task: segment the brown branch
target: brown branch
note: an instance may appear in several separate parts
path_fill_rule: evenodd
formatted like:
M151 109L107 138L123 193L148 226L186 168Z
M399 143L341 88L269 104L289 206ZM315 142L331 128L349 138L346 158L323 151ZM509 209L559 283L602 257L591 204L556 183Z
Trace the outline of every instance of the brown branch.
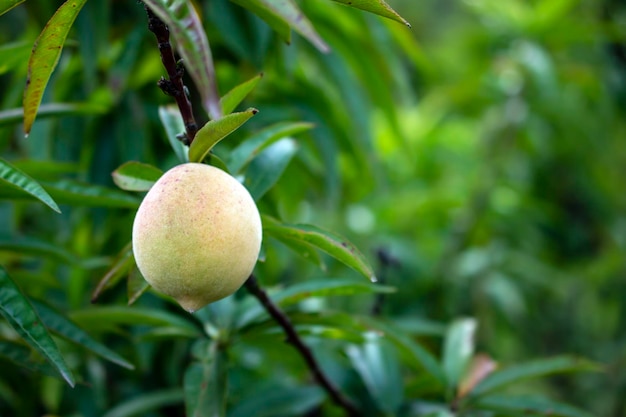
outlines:
M157 84L165 94L173 96L176 101L182 117L186 131L184 135L183 143L189 146L194 139L198 129L193 113L192 106L188 96L187 89L183 82L182 77L184 73L184 69L181 62L177 62L169 39L170 33L166 24L144 3L144 8L148 17L148 29L153 32L156 38L162 62L168 74L168 80L162 77Z
M264 290L259 285L254 275L252 274L244 284L247 290L254 296L255 296L269 314L283 329L287 336L287 342L291 344L295 347L306 362L318 383L323 387L332 399L334 403L345 410L347 415L353 417L359 417L361 414L353 402L343 395L322 370L309 347L303 341L298 334L293 324L283 311L272 301Z

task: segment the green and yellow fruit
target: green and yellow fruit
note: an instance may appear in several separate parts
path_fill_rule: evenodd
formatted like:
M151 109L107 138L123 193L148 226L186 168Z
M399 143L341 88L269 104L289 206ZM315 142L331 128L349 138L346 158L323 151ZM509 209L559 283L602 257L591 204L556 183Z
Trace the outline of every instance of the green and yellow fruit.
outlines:
M244 186L224 171L208 165L196 163L188 163L173 168L167 172L153 185L141 204L134 220L132 236L133 253L139 270L154 289L172 297L186 310L192 312L214 301L224 298L239 289L252 272L258 258L262 237L262 227L259 213L254 201Z

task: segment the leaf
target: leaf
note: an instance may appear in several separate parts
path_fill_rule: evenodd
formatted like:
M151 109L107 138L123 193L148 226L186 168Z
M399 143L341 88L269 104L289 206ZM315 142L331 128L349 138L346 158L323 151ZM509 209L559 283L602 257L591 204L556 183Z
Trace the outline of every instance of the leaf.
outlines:
M33 302L40 317L46 327L50 330L71 341L104 358L127 369L134 369L134 366L115 352L95 340L88 334L74 323L48 306L40 302Z
M256 86L259 82L263 75L264 74L260 74L245 82L238 85L232 89L227 93L220 99L220 105L222 110L222 114L225 115L230 114L245 98Z
M581 371L596 371L599 369L597 365L589 361L580 358L569 356L559 356L551 358L540 359L509 367L492 373L478 384L470 393L470 397L478 397L502 388L510 384L529 379L541 377L557 373Z
M137 208L141 201L139 198L114 189L102 186L84 183L73 180L64 179L59 181L42 183L45 187L54 198L61 203L69 204L79 206L103 207Z
M56 244L51 243L46 241L34 238L17 238L10 236L0 236L0 251L9 251L14 252L21 256L49 257L71 265L77 265L81 262L75 255Z
M25 1L26 0L1 0L0 3L0 16Z
M25 40L8 43L0 46L0 76L21 67L25 63L26 63L32 47L31 43ZM21 121L23 117L23 110L19 109L18 120ZM0 112L0 125L2 122L2 116L5 112ZM3 6L2 2L7 0L0 0L0 10Z
M281 122L268 127L264 129L252 136L246 139L230 153L228 163L231 172L236 173L240 172L253 158L270 145L281 139L310 129L314 127L313 123L299 122Z
M322 271L326 271L326 265L320 254L315 247L305 242L298 240L281 236L276 236L274 237L292 250L307 260L313 263L319 267Z
M182 389L166 389L158 391L133 396L133 398L122 403L112 408L101 417L127 417L148 415L150 411L157 410L164 407L179 404L184 400L184 395Z
M39 183L17 168L0 157L0 180L10 184L33 196L51 208L58 213L62 213L56 203L52 198Z
M159 106L158 114L162 124L164 127L169 142L177 156L180 162L184 163L189 161L188 154L188 148L177 138L186 131L182 117L178 108L176 105L168 105L166 106Z
M227 382L227 358L225 352L220 348L219 341L213 340L201 359L201 363L193 363L187 368L184 378L184 385L186 409L186 415L189 417L202 417L206 416L217 417L221 417L226 415Z
M243 112L232 113L216 120L212 120L206 123L197 133L189 149L189 160L192 162L201 162L211 150L214 145L241 126L259 111L253 108L250 108Z
M288 22L268 8L258 0L230 0L233 2L249 10L267 23L278 35L282 40L288 44L291 44L291 29Z
M397 411L403 401L403 383L399 360L396 352L392 345L382 337L373 332L368 332L364 335L366 339L362 346L350 345L346 351L353 366L363 381L370 395L374 399L378 409L383 411L385 415L397 415Z
M361 252L352 244L342 237L314 226L308 225L297 225L283 224L274 219L264 215L262 221L264 228L264 232L275 237L282 236L306 242L329 254L329 255L367 277L370 281L375 282L376 278L373 270Z
M458 385L465 373L474 353L474 337L477 325L476 320L470 318L456 319L449 327L444 342L442 360L443 369L447 378L448 388L451 392L456 389Z
M519 415L542 415L552 417L594 417L593 414L569 405L538 397L519 397L497 396L487 396L479 401L476 406L482 409L496 411L502 413L519 413Z
M0 312L7 320L12 327L19 333L21 337L40 353L54 366L69 385L73 387L75 383L74 377L64 360L57 346L44 326L41 321L32 305L15 284L4 267L0 266Z
M257 156L249 165L245 175L244 184L256 202L270 189L274 186L281 176L298 149L294 140L290 138L284 138L268 147Z
M17 365L27 369L33 372L50 376L57 377L59 376L57 371L47 362L40 363L33 360L32 350L21 344L0 341L0 356L9 360Z
M128 191L148 191L156 181L160 178L163 173L161 170L151 165L134 161L129 161L117 168L112 174L113 180L116 185L122 189Z
M142 295L150 288L150 284L145 280L135 265L132 269L128 277L127 284L127 289L128 305L134 304L139 298Z
M409 27L412 26L388 5L384 0L332 0L339 3L379 15L404 24Z
M28 137L42 99L43 94L52 73L58 63L63 46L73 23L86 1L87 0L68 0L60 6L44 28L35 42L28 64L28 74L23 98L24 116L24 132Z
M266 384L260 386L252 394L238 400L229 411L228 417L250 417L303 416L323 402L326 396L324 392L320 387L312 385L308 386L278 385L275 383L270 385Z
M91 301L93 304L103 291L115 285L124 275L128 273L135 264L132 249L132 244L130 241L117 255L110 267L101 279L92 294Z
M316 31L311 23L298 7L295 1L291 0L233 0L234 2L255 12L269 24L274 28L283 31L283 27L271 25L279 19L285 22L297 32L307 39L319 50L324 53L329 51L329 48ZM268 15L272 16L271 20L267 19Z
M183 63L196 86L196 90L200 93L204 109L212 119L216 120L222 116L220 107L214 66L209 43L200 18L191 1L187 0L174 1L168 0L144 0L145 4L167 25L175 41L176 49L182 58Z
M100 105L96 103L46 103L39 106L36 112L36 116L41 119L42 118L78 115L92 115L105 113L108 107L105 105ZM10 125L19 123L24 120L24 107L20 107L11 109L0 111L0 126Z

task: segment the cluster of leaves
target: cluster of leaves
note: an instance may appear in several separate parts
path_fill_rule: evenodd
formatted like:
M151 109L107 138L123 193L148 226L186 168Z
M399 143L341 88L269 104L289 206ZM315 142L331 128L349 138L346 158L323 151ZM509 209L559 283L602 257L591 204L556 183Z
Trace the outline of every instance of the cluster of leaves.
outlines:
M584 66L570 46L601 39L607 29L599 27L593 33L577 30L588 21L570 15L594 7L554 0L527 7L518 2L475 1L446 9L435 28L427 4L399 10L417 27L418 39L434 39L425 49L401 23L407 23L382 0L336 1L390 18L389 22L328 1L222 0L202 3L196 12L191 2L145 1L170 28L176 49L186 67L196 116L203 124L189 148L179 138L186 128L178 110L153 84L164 71L141 4L70 0L60 5L33 0L4 2L0 76L7 80L0 115L0 188L2 224L0 231L0 307L6 322L0 323L0 360L8 366L0 382L0 412L18 416L47 412L66 415L187 415L269 416L336 415L343 413L312 380L307 367L263 308L244 290L191 316L151 291L134 266L129 241L133 215L143 193L169 167L188 160L216 165L242 180L263 212L265 243L257 273L275 303L285 310L328 374L366 416L541 415L584 417L588 412L548 398L549 386L523 382L555 373L597 369L594 364L569 356L556 356L499 367L493 357L515 359L563 352L550 341L553 322L561 326L557 310L530 307L543 297L556 303L578 287L568 281L581 265L567 262L584 253L591 276L603 278L623 269L623 242L599 232L600 225L622 231L622 217L606 217L603 195L619 195L616 178L600 171L622 159L624 146L609 138L594 147L594 133L609 125L617 133L625 127L611 112L617 100L597 93L608 88L592 77L596 62ZM372 254L378 248L378 274L354 245L328 229L338 231ZM250 94L256 108L236 111ZM543 341L551 347L543 351L522 348ZM594 158L581 169L579 157L588 155L595 148ZM486 19L488 28L478 31L473 18ZM603 317L619 317L620 308L613 305ZM574 349L593 357L594 350ZM64 387L59 375L76 388Z

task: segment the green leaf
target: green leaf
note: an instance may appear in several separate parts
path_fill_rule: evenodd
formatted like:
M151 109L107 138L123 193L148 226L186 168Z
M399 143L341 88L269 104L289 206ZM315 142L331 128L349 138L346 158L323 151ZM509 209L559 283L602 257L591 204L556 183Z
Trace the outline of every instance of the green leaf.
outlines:
M322 52L328 52L329 48L316 31L311 23L298 7L296 2L292 0L234 0L234 2L253 11L262 11L262 14L257 14L262 18L267 17L268 13L273 16L272 23L278 18L286 22L297 32L307 39L317 48ZM268 19L264 19L269 23Z
M144 2L168 27L175 42L177 50L183 60L183 64L196 85L196 89L200 93L204 109L213 120L218 119L222 116L217 87L214 66L209 43L200 18L191 1L187 0L176 1L164 0L144 0Z
M2 75L20 67L23 63L27 62L28 57L32 48L32 44L27 41L20 41L16 42L8 43L0 46L0 75ZM23 109L17 109L22 111L19 112L19 120L22 120L23 114ZM2 116L5 112L0 112L0 126L2 123ZM3 5L2 2L7 0L0 0L0 10Z
M41 119L42 118L79 115L93 115L105 113L109 107L93 103L45 103L36 110L36 116ZM19 107L0 111L0 126L10 125L20 123L24 120L24 107Z
M256 86L259 82L263 75L264 74L260 74L243 83L238 85L232 89L221 98L220 103L223 115L230 114L245 98Z
M133 396L133 398L122 403L112 408L101 417L122 417L141 416L151 414L150 412L168 406L180 404L184 399L184 395L182 389L166 389L145 394Z
M476 320L470 318L456 319L448 328L444 342L442 358L443 369L447 378L448 388L452 394L464 375L474 353L474 337L477 325Z
M217 417L221 417L226 415L227 381L227 358L225 352L221 349L218 341L213 340L204 354L200 363L193 363L187 368L184 378L184 385L186 409L186 415L189 417L202 417L206 416Z
M590 413L567 404L556 402L548 399L537 397L519 397L497 396L487 396L480 400L475 406L481 409L495 411L501 413L519 413L519 415L537 415L553 417L595 417Z
M387 415L397 415L397 411L403 401L403 383L399 360L395 349L385 338L373 332L367 332L365 342L360 346L350 345L346 351L354 368L358 373L371 396L375 401L377 408Z
M128 191L148 191L157 180L162 176L163 172L159 169L151 165L134 161L130 161L123 164L112 173L113 180L116 185L122 189Z
M383 0L332 0L339 3L366 11L391 19L404 24L409 27L412 26L396 12Z
M59 376L58 372L47 362L40 363L33 360L32 350L21 344L0 341L0 356L7 359L17 365L36 373L55 377Z
M470 397L475 398L500 389L510 384L529 379L541 377L557 373L584 371L599 371L599 366L587 360L570 356L558 356L552 358L540 359L509 367L492 373L478 384L470 393Z
M323 402L326 396L323 390L317 386L301 386L297 387L287 385L265 384L256 389L256 390L245 398L239 399L228 412L229 417L252 417L299 416L305 416L309 411Z
M230 153L228 163L231 172L238 173L256 156L262 151L270 145L281 139L310 129L314 127L313 123L299 122L282 122L270 126L264 129L252 136L246 139Z
M87 184L73 180L64 179L59 181L42 183L45 187L54 198L61 203L79 206L102 207L137 208L141 201L138 197L119 191L115 189L97 185Z
M91 307L85 310L72 311L69 315L74 321L80 323L81 327L93 329L102 329L113 328L118 325L141 325L152 326L173 327L180 330L191 337L199 337L202 333L194 323L179 316L162 310L145 308L118 306L111 306L107 307Z
M94 303L103 291L114 286L122 277L129 273L130 269L135 265L132 249L132 244L130 241L117 255L109 268L99 282L92 294L91 302Z
M257 156L249 165L245 175L244 184L256 202L268 191L273 187L282 175L287 166L297 151L298 148L294 140L290 138L284 138L268 147Z
M219 119L207 122L197 133L189 149L189 160L192 162L202 162L214 145L241 126L259 111L253 108L250 108L243 112L231 113Z
M329 255L367 277L370 281L375 282L376 278L373 270L361 252L352 244L342 237L338 235L311 225L297 225L283 224L272 218L267 216L263 216L263 220L264 232L271 236L283 236L288 238L295 239L308 243L329 254Z
M279 36L282 40L288 44L291 44L291 29L288 22L278 15L272 10L268 8L259 0L230 0L233 2L249 10L267 23Z
M95 340L88 334L74 323L48 306L40 302L33 302L42 321L47 328L52 331L82 347L112 362L128 369L134 369L134 366L115 352Z
M166 106L159 106L158 114L162 124L164 127L169 143L176 154L180 162L185 163L189 161L188 154L188 147L184 145L178 137L186 132L182 117L178 108L176 105L168 105Z
M10 236L0 236L0 251L7 251L14 252L20 256L47 257L72 265L76 265L80 264L80 260L75 255L56 244L34 238L17 238Z
M128 276L127 285L127 289L128 305L134 304L139 298L142 295L150 288L150 284L145 280L135 265L130 272Z
M17 286L10 277L4 267L0 266L0 312L7 320L12 327L19 333L21 337L40 353L54 366L69 385L73 387L75 383L74 377L64 360L57 346L46 329L43 325L35 310L29 301L21 292Z
M51 208L58 213L61 212L57 204L39 183L20 170L16 167L10 164L4 159L0 158L0 180L12 185L33 196Z
M326 265L319 252L314 246L300 240L290 238L283 236L274 236L275 240L276 239L307 260L313 263L319 267L322 271L326 271Z
M0 3L0 15L1 15L7 12L18 5L25 1L26 0L1 0Z
M60 6L44 28L35 42L28 64L28 74L23 98L24 116L24 131L27 136L30 132L43 96L44 91L52 73L57 65L65 41L73 23L86 1L87 0L68 0Z

